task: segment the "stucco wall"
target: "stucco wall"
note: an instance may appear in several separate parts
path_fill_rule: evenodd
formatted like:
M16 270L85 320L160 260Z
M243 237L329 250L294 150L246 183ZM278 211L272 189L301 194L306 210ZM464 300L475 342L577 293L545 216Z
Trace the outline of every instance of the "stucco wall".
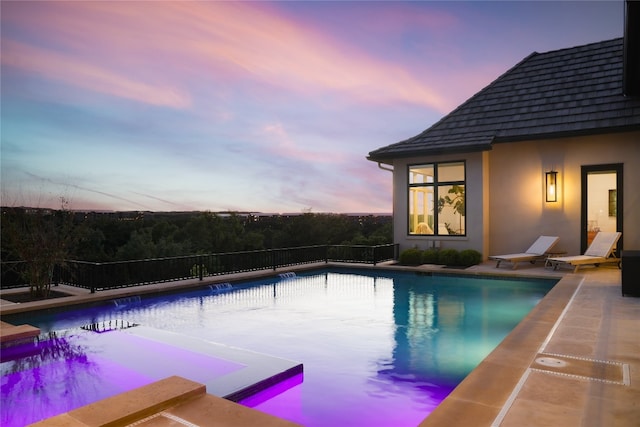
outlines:
M494 254L519 252L525 249L541 234L560 236L558 247L572 254L580 254L581 222L581 166L592 165L623 163L624 214L623 249L640 249L640 132L632 133L504 144L495 144L489 156L490 184L489 205L489 253ZM555 203L547 203L544 199L544 173L552 169L558 170L559 200Z
M622 163L624 168L624 183L623 194L624 212L623 249L640 249L640 132L610 135L498 144L489 152L426 157L398 160L394 162L394 242L400 244L400 250L415 247L426 249L436 241L440 248L477 249L486 259L489 255L522 252L541 234L560 236L559 248L571 254L580 254L581 224L581 166ZM432 236L409 236L407 230L408 191L407 168L408 164L466 160L466 188L467 235L463 237ZM544 173L552 169L558 171L558 202L548 204L544 199Z

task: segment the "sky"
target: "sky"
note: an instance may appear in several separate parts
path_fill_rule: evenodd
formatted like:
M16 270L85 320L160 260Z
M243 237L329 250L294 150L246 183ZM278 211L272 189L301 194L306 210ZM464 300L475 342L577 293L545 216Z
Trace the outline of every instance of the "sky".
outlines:
M62 198L76 210L177 211L245 211L275 213L392 213L392 174L367 159L368 152L419 134L534 51L544 52L622 37L624 24L624 1L415 1L337 2L321 1L253 2L182 1L1 1L1 34L1 205L60 208Z

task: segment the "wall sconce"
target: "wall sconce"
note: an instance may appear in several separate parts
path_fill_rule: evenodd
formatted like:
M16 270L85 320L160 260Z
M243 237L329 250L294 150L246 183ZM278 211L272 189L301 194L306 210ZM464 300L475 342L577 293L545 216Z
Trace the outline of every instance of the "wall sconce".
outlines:
M557 176L558 172L553 170L545 173L545 180L546 198L546 202L557 202Z

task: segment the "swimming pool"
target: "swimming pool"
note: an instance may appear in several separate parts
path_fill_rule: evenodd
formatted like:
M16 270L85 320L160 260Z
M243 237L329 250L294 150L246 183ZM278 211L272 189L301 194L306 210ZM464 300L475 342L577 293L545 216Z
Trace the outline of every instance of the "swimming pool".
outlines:
M341 270L309 272L297 276L242 283L232 289L206 288L181 294L127 300L73 311L7 319L40 327L44 332L77 330L83 325L117 321L130 322L183 337L224 344L304 363L304 379L278 394L268 390L246 399L242 403L268 413L309 426L357 425L378 426L417 426L455 387L515 326L555 284L557 280L529 280L441 274L434 275L378 270ZM12 391L28 388L27 383L5 381L7 367L3 361L2 396L4 402ZM33 407L47 404L47 399L58 398L60 390L56 388L55 395L41 389L28 399L34 399ZM108 347L98 333L83 341L83 351L90 353L95 346ZM178 356L162 364L170 375L185 367ZM74 388L91 384L89 372L86 378L73 377ZM231 359L217 376L239 369ZM2 420L10 420L12 408L2 404Z

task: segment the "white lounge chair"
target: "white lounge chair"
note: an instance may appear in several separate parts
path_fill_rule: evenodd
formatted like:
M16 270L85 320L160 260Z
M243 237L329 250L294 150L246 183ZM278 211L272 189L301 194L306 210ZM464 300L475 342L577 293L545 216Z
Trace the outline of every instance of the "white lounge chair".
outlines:
M513 264L513 269L516 269L519 262L524 262L528 261L532 263L544 257L558 241L560 237L554 236L541 236L524 252L511 254L490 256L489 259L495 260L497 261L496 268L498 268L503 261L509 262Z
M551 264L555 270L561 265L569 265L574 266L574 274L578 271L579 267L583 265L595 265L596 267L604 263L620 263L620 259L613 257L616 244L621 236L621 232L598 232L584 254L585 255L557 257L551 257L547 259L546 264Z

